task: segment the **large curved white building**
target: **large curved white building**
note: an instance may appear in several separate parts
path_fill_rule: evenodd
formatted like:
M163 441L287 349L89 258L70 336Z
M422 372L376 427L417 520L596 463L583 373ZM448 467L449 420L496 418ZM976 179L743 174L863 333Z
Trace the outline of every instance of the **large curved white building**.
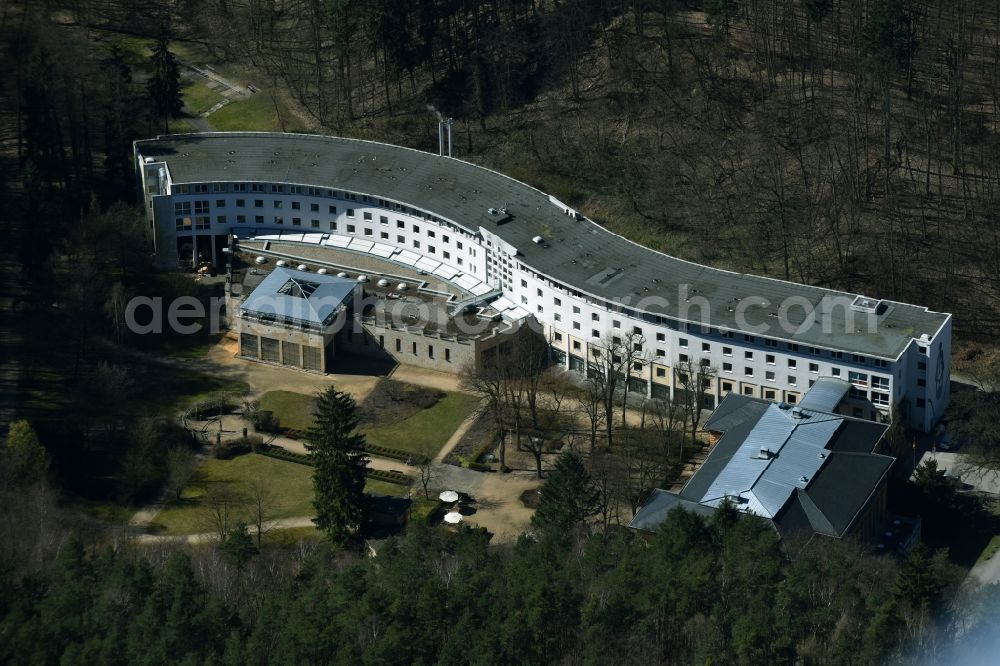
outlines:
M883 420L895 404L910 425L929 430L941 416L949 400L951 316L916 306L706 267L655 252L608 231L549 195L502 174L453 158L381 143L321 136L257 133L213 133L163 136L134 144L141 189L154 231L157 261L163 268L206 259L218 263L230 232L244 238L281 233L282 240L370 253L388 261L426 270L475 296L494 300L494 306L514 319L533 315L544 327L556 361L580 372L601 337L642 335L641 358L631 371L633 388L651 395L670 395L677 387L677 367L704 364L716 370L705 395L708 408L729 392L794 403L819 377L839 377L852 385L844 407L851 415Z

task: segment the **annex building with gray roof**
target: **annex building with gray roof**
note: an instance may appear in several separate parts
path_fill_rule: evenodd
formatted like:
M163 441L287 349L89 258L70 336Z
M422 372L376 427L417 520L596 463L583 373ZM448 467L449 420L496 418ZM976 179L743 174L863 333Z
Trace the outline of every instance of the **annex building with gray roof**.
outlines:
M818 377L838 377L852 384L848 398L859 416L879 421L898 408L912 426L928 429L938 421L949 399L951 316L924 307L703 266L648 249L610 231L550 195L497 172L461 160L377 142L312 135L259 133L207 133L163 136L134 143L140 186L155 238L157 262L164 268L220 261L229 234L248 241L292 243L315 249L330 248L417 269L429 279L460 290L470 304L488 302L512 322L532 317L543 325L555 361L582 373L603 337L641 335L642 356L628 379L637 393L672 396L681 384L678 373L692 363L714 369L704 407L713 409L728 392L785 402L797 401Z
M895 458L884 454L887 425L835 413L840 401L827 385L816 400L809 400L811 390L798 406L734 394L727 396L704 425L717 439L707 459L678 493L657 490L650 496L629 525L637 530L654 531L671 509L678 508L705 514L728 502L738 510L770 521L782 538L797 534L870 540L886 520L886 478ZM828 411L802 406L825 400Z

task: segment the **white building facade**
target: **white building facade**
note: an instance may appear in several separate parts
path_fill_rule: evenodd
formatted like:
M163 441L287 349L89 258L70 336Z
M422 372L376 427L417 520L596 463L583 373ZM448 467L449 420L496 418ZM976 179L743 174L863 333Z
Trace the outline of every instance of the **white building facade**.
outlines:
M318 136L244 133L216 133L166 136L134 144L139 183L153 231L157 263L164 268L207 262L220 265L229 234L249 238L280 233L282 240L366 251L381 247L380 258L415 265L413 256L441 268L434 273L459 285L487 285L476 290L513 320L532 315L542 324L556 362L583 373L594 348L610 337L642 336L630 380L632 390L651 396L672 396L680 385L679 371L704 364L712 369L705 391L705 408L713 408L729 391L782 402L796 402L818 377L840 377L854 386L843 409L851 416L885 420L895 408L910 426L928 431L941 417L949 399L951 316L914 306L700 266L644 248L606 230L550 196L501 174L452 158L385 144Z

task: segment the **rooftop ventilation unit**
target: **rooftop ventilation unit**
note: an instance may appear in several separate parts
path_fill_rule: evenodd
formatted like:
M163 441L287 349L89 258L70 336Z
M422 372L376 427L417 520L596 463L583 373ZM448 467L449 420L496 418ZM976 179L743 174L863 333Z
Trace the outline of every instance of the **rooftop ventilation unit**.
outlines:
M857 296L853 301L850 308L855 311L869 313L876 313L883 302L880 300L863 296Z
M541 235L537 235L532 238L533 242L539 245L541 245L544 243L544 239Z
M804 475L799 477L799 482L803 483L807 483L808 482L808 478Z
M804 418L804 413L800 407L794 407L791 411L792 418L796 419L800 419Z
M765 447L760 447L758 458L761 459L767 460L772 458L774 454L769 448Z

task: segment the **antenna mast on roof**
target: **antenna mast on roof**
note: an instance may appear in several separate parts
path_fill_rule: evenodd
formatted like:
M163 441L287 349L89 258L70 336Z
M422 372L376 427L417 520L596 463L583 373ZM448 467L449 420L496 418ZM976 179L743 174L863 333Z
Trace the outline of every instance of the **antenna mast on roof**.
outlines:
M452 157L452 130L453 118L439 118L438 126L439 132L439 155L444 156L445 152L445 146L447 143L447 156Z

